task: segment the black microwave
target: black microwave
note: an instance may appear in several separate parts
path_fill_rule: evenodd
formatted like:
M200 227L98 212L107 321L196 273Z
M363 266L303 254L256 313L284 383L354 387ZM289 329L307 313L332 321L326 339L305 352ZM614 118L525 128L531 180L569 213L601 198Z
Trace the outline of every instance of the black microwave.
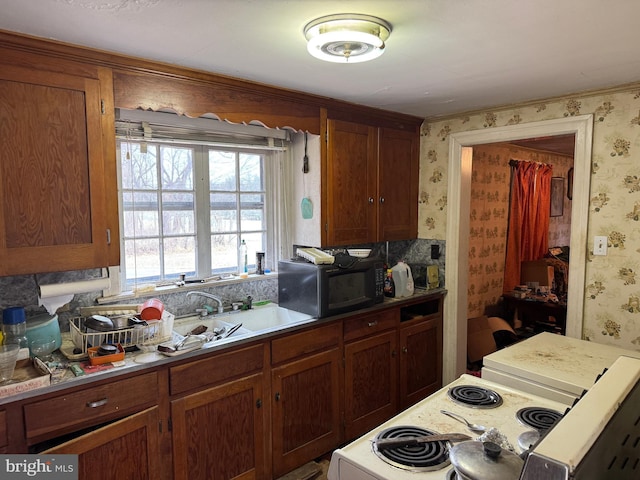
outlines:
M369 307L384 300L383 288L384 284L384 266L380 259L370 258L360 258L347 268L335 265L317 265L302 259L278 261L278 304L282 307L321 318Z

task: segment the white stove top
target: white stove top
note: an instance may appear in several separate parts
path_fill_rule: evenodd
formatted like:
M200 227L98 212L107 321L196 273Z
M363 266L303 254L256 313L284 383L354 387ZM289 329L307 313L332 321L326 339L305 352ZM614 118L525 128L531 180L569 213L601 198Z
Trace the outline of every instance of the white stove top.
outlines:
M589 389L603 369L612 365L618 357L623 356L640 358L640 352L631 351L613 346L600 344L545 332L483 357L483 378L537 395L568 403L579 397L585 389Z
M453 382L345 447L334 452L332 458L328 476L328 480L403 480L407 479L418 480L445 479L452 467L448 466L436 471L420 472L402 469L391 465L379 458L373 450L372 441L378 433L393 426L404 425L419 427L438 433L464 433L476 438L464 425L442 414L439 410L447 410L463 416L470 422L496 428L507 438L517 453L522 452L517 445L520 434L533 429L520 423L515 414L524 407L539 407L551 409L564 414L567 407L565 404L526 393L466 374ZM449 388L459 385L477 386L497 392L502 398L502 404L494 408L474 408L456 403L448 397Z

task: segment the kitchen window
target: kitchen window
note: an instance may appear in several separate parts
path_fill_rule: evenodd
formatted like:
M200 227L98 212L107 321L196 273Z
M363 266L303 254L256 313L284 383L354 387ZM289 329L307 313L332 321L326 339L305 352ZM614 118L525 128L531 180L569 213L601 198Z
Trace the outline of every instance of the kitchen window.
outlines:
M281 242L287 237L280 209L287 191L281 173L287 158L286 142L275 148L273 140L215 132L215 139L207 131L191 128L161 127L145 122L137 123L119 120L116 124L118 133L117 148L119 175L119 206L121 226L121 255L120 276L123 290L131 290L143 285L173 284L184 274L187 280L238 274L244 270L239 247L243 239L247 244L248 272L255 268L256 251L267 252L267 266L272 268L282 253ZM140 112L157 118L182 119L177 115ZM206 125L225 123L202 118Z

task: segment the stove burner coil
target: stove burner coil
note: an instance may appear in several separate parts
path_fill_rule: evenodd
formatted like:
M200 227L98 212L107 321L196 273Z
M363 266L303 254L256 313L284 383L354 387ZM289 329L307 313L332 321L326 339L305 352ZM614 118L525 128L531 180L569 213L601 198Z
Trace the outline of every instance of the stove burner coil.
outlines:
M377 456L390 465L407 470L418 471L422 472L439 470L450 465L448 450L448 441L429 442L410 446L395 448L390 448L379 451L376 447L376 440L392 438L423 436L438 434L436 432L413 426L400 425L388 428L378 433L375 438L373 444L373 451Z
M545 431L552 427L557 420L562 417L561 413L554 410L542 407L526 407L519 410L516 414L517 420L522 424L528 427L533 428L541 432Z
M474 408L484 408L482 409L496 408L502 404L502 398L497 392L482 387L471 385L459 385L450 388L448 391L448 396L456 403Z

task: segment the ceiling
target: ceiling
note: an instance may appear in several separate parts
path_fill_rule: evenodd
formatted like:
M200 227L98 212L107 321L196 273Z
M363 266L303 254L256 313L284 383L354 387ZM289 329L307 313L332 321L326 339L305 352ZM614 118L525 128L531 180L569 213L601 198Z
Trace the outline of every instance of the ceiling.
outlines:
M384 109L429 118L632 83L640 80L640 42L634 40L640 15L639 0L539 0L531 1L495 0L371 0L367 1L329 0L0 0L0 29L13 31L203 70ZM358 13L379 16L392 24L393 29L383 56L371 62L355 64L333 64L320 61L307 54L303 30L306 23L320 16L337 13Z

